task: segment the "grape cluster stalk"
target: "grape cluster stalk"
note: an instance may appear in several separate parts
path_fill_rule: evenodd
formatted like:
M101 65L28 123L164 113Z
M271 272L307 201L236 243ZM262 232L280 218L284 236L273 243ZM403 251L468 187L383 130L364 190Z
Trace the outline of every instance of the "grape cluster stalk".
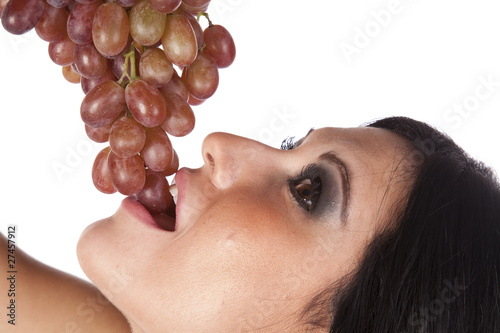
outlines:
M68 82L80 84L85 96L81 104L80 113L88 137L95 142L110 144L97 154L92 170L92 181L99 191L110 194L117 192L135 198L145 206L151 214L171 214L173 205L167 178L179 169L179 158L168 136L182 137L190 133L195 125L195 116L191 107L202 103L214 94L219 84L219 69L229 67L235 59L236 50L232 36L224 26L213 24L206 13L211 0L115 0L111 1L93 0L0 0L1 25L10 33L20 35L34 29L39 37L48 43L48 54L54 63L61 66L63 76ZM203 15L209 23L204 30L199 23Z

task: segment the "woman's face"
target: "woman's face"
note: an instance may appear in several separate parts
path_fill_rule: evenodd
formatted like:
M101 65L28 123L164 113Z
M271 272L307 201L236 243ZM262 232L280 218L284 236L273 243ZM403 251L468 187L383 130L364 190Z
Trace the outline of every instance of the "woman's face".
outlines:
M317 294L353 270L371 239L382 230L407 192L410 182L402 177L405 153L408 143L397 135L382 129L362 127L349 129L325 128L313 131L292 150L278 150L248 139L221 133L210 134L203 143L202 152L205 164L199 169L180 169L175 178L178 189L176 230L171 232L160 229L148 213L134 201L126 199L114 215L90 225L83 233L78 245L78 255L83 270L108 299L120 309L137 331L156 332L200 332L285 331L296 330L305 320L301 313Z

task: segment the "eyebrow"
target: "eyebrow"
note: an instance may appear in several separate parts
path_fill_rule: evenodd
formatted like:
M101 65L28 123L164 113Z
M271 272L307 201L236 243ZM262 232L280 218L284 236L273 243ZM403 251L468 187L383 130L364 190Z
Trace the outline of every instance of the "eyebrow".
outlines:
M342 223L344 226L347 222L349 203L350 205L350 176L349 178L350 173L346 165L334 152L330 151L323 154L319 157L320 159L328 162L334 164L338 168L342 175L342 182L343 196L344 198L342 204L341 217Z

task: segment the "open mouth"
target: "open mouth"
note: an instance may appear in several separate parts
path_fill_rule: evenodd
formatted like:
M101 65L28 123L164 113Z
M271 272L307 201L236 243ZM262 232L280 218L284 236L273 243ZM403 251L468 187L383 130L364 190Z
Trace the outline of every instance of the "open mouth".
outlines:
M166 179L160 175L152 174L146 178L146 184L143 190L137 194L129 196L125 201L132 211L139 215L143 221L147 221L147 224L153 225L167 231L176 231L176 212L178 191L177 186L174 181L169 185Z
M147 225L167 231L171 232L175 231L186 230L190 225L185 223L183 224L176 220L180 217L180 210L183 205L183 199L184 189L186 185L185 170L179 170L176 174L170 185L164 182L159 182L161 186L150 186L150 190L141 192L141 195L134 195L127 197L124 201L126 210ZM187 221L184 217L183 222Z

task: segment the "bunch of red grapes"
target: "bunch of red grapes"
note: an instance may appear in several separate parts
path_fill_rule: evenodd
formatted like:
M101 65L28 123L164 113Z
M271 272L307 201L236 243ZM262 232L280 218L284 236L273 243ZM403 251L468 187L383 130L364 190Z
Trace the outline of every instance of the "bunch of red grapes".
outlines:
M194 129L195 119L191 106L200 104L215 93L219 80L218 69L230 66L235 58L235 45L230 33L222 26L213 24L205 13L211 0L114 0L110 2L97 0L0 0L1 21L4 28L12 34L23 34L34 28L39 37L49 43L48 52L53 62L61 66L64 77L71 83L80 83L85 94L80 111L88 138L100 143L109 142L109 146L99 152L93 165L92 178L97 189L105 193L119 192L136 198L152 213L162 213L168 209L172 201L166 176L174 174L179 166L179 160L168 135L179 137L189 134ZM208 21L208 27L203 30L198 21L203 14Z

